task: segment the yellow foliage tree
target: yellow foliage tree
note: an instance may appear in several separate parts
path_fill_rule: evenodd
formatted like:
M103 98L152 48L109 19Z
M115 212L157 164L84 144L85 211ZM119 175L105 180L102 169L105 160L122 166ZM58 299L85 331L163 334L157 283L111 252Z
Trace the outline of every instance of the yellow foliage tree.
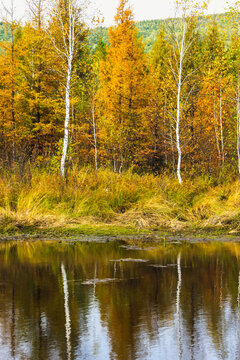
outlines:
M104 141L104 146L107 158L113 165L114 171L121 171L125 166L138 161L138 155L142 140L145 135L144 124L144 113L146 109L147 101L147 61L141 40L137 36L137 31L134 25L132 10L129 8L127 0L121 0L115 17L116 27L109 28L109 38L110 44L107 50L106 60L101 62L100 77L101 87L98 96L100 102L101 114L101 123L100 136Z

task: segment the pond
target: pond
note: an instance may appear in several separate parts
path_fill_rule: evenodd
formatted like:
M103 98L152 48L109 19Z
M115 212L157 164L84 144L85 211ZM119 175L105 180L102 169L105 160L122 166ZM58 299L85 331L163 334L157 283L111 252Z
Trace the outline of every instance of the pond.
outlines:
M67 359L122 359L203 360L240 359L240 244L231 242L194 244L170 244L141 248L121 242L98 243L82 242L22 242L0 242L0 359Z

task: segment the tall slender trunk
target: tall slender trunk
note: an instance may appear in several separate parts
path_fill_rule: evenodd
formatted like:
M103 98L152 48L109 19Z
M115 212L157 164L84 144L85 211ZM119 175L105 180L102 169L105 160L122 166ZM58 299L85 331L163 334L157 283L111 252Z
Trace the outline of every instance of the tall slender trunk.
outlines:
M64 134L63 149L62 153L61 164L60 171L63 178L65 175L65 166L67 154L69 138L69 133L70 111L70 92L72 73L73 58L75 43L75 20L71 3L69 0L69 11L68 15L69 19L69 23L68 36L67 35L68 41L68 50L66 50L67 54L67 74L66 78L65 101L65 111Z
M61 162L61 176L64 177L65 175L65 167L67 152L68 148L69 134L70 111L70 93L71 73L71 68L72 62L70 59L68 62L68 69L66 86L65 99L65 114L64 131L64 135L63 148Z
M174 150L173 135L172 127L170 124L170 134L171 144L172 158L172 162L174 175L175 177L175 157Z
M163 120L164 130L163 128L164 136L164 143L165 161L165 165L168 165L168 158L167 151L166 134L166 117L167 101L167 96L165 95L164 112Z
M122 153L122 149L121 151L121 160L119 170L119 174L123 173L122 172L123 166L124 161Z
M220 100L219 104L220 108L219 107L220 119L220 124L221 140L221 145L222 159L222 163L223 165L225 161L224 146L224 141L223 130L223 126L222 109L222 86L220 83Z
M92 104L92 123L93 127L94 143L95 159L95 166L96 172L98 169L98 157L97 140L96 124L95 107L95 96L93 93Z
M221 152L220 148L218 135L217 122L216 110L215 99L214 102L214 126L216 141L217 150L218 152L219 162L221 162Z
M238 85L237 102L237 146L238 164L238 171L240 175L240 77L238 73Z
M159 120L158 107L156 110L155 116L154 131L153 129L154 133L153 135L154 139L154 149L155 155L157 150L158 136L158 126Z
M13 15L13 1L12 3L12 7L11 11L12 13L12 17L11 22L12 20L11 29L11 84L12 88L11 95L11 105L12 125L13 137L12 144L12 152L13 162L14 162L16 157L15 140L15 78L14 74L15 50L15 46L14 31L13 24L14 20Z
M184 51L185 39L186 25L184 21L183 28L180 55L179 63L178 80L177 102L177 108L176 129L176 142L178 154L177 170L177 174L178 180L181 185L182 182L181 172L182 152L180 138L180 130L181 110L181 101L182 81L182 75L183 65Z
M116 172L116 155L115 146L113 149L113 168L115 174Z

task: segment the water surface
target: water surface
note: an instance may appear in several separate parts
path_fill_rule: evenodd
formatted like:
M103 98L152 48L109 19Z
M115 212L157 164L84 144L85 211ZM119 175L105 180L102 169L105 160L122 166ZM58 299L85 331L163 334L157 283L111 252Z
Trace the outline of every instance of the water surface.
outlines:
M123 359L201 360L240 359L240 244L230 243L160 245L142 250L136 247L129 247L123 243L111 242L106 244L88 243L24 242L0 242L0 359L68 359Z

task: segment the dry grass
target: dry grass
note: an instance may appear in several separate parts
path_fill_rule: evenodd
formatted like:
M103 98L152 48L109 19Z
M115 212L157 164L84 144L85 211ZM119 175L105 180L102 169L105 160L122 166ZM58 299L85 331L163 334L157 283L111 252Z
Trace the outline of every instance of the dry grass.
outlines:
M16 174L10 175L5 175L0 178L0 225L3 230L28 227L44 228L48 227L55 228L72 227L82 225L96 226L100 224L108 224L126 226L137 230L167 228L174 230L179 230L189 228L198 228L221 227L231 230L238 230L240 217L240 180L227 184L213 185L211 181L205 178L198 178L193 181L185 181L181 187L175 179L165 176L155 177L151 175L138 175L129 171L121 175L114 173L109 170L103 169L96 172L88 169L74 170L69 174L67 182L62 182L59 176L43 172L36 172L27 180L21 180Z

